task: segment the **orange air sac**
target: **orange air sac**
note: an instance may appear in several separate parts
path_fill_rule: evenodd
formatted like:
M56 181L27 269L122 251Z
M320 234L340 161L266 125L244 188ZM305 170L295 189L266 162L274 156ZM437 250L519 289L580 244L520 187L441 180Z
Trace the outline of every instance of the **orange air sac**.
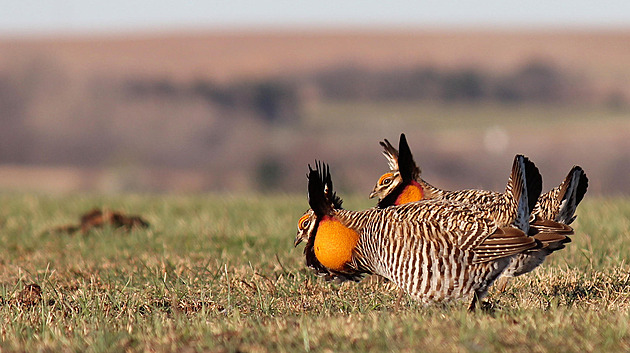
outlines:
M314 243L314 247L315 255L322 265L334 270L340 271L344 270L346 264L352 260L353 251L357 244L359 237L357 232L344 226L338 221L330 217L326 217L320 221Z
M395 204L400 205L412 202L415 202L423 199L423 193L422 189L418 183L414 181L410 184L406 186L396 200Z

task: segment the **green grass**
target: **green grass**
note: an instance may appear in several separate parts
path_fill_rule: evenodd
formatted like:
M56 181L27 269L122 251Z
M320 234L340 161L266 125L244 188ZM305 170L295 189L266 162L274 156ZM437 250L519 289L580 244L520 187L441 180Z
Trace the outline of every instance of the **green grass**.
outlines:
M0 351L246 351L250 352L341 351L518 351L525 352L554 351L567 352L630 351L630 257L630 200L588 198L580 207L572 243L531 274L512 280L503 294L493 290L488 298L492 310L468 314L464 302L442 306L422 307L390 285L372 277L358 283L333 284L315 276L303 265L302 248L292 248L297 219L307 207L305 196L139 196L44 196L29 194L0 194L0 297ZM78 215L97 205L144 216L151 224L151 228L126 232L108 227L81 236L46 232L57 225L76 222ZM25 285L35 282L43 287L43 302L31 307L20 306L15 299ZM347 199L346 206L352 209L370 207L371 203L357 197Z
M370 125L379 131L391 124L403 126L408 130L417 129L424 131L438 132L448 130L461 130L468 131L481 130L498 125L504 127L523 127L524 121L540 130L557 128L568 124L597 125L605 124L622 125L626 123L630 112L626 109L619 109L603 106L534 104L456 103L445 104L422 102L386 101L376 102L364 101L340 102L328 101L319 105L305 116L310 128L326 129L333 125L337 129L345 129L356 130L358 126Z

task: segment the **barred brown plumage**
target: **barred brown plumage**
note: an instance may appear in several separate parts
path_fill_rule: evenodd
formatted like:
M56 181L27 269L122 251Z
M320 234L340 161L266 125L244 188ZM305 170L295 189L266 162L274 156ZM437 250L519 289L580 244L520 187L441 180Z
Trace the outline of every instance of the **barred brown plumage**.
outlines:
M306 239L305 253L307 265L321 274L354 280L358 280L365 274L373 273L386 277L415 298L425 303L473 297L471 308L475 306L476 301L487 293L488 288L503 271L513 255L541 246L538 241L513 227L500 227L491 219L472 207L445 200L424 200L393 207L355 211L341 210L341 200L335 195L327 165L317 163L315 170L309 166L308 183L310 209L300 218L295 245ZM356 242L348 242L342 239L346 234L355 233L358 237ZM352 247L348 257L347 246Z
M545 245L542 249L515 256L503 276L510 277L517 276L531 271L543 262L546 257L554 251L564 248L564 244L571 241L568 235L574 234L568 225L575 218L574 213L586 190L588 180L581 167L574 167L561 185L544 195L539 195L542 188L542 179L535 165L524 156L517 155L504 193L473 189L453 191L444 190L433 186L420 177L421 172L414 160L405 136L401 133L398 151L386 140L380 143L384 149L383 153L388 161L390 171L382 176L377 183L370 197L379 196L378 208L423 199L443 199L473 205L493 219L501 226L514 225L540 240ZM532 212L532 217L527 220L515 218L515 204L519 202L515 195L517 180L523 178L527 191L527 202L518 207L528 207ZM415 188L419 189L420 198L404 197L408 190ZM531 224L534 230L527 230Z

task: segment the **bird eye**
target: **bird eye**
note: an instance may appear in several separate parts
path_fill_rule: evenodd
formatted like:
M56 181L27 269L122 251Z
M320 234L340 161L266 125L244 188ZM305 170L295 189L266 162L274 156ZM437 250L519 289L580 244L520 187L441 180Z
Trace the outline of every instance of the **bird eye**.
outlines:
M378 185L389 185L393 180L394 175L391 173L387 173L383 175L382 175L378 182Z
M302 216L298 222L298 228L301 229L305 229L309 226L310 222L309 215L307 214L303 216Z

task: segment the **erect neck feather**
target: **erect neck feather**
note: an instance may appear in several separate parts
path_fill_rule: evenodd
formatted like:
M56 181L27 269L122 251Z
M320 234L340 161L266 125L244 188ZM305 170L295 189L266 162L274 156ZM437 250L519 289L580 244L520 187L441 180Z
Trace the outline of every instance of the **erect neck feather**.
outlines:
M395 201L395 205L400 205L421 200L423 199L424 195L423 189L421 185L416 181L412 180L409 184L405 186L400 194Z
M359 235L356 231L343 225L340 221L333 217L329 216L324 216L319 223L314 243L314 247L315 255L321 264L328 268L339 271L345 270L346 264L352 261L352 256L354 249L358 243Z

